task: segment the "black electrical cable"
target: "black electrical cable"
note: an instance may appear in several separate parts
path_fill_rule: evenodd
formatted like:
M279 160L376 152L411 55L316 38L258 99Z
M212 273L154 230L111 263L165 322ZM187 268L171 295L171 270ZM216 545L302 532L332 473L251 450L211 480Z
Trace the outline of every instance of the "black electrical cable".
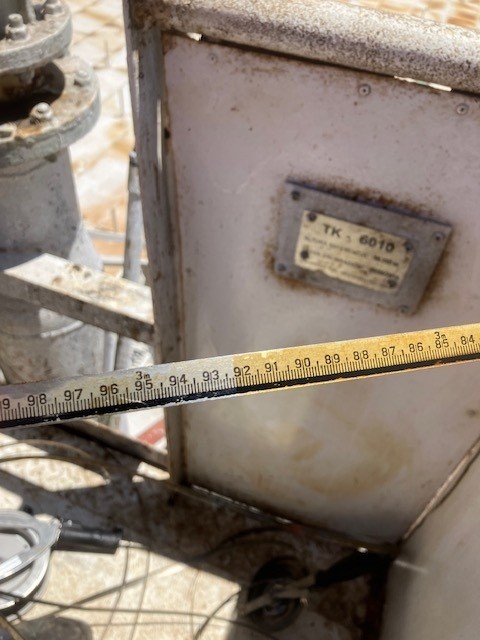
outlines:
M137 613L145 615L173 616L177 615L187 617L192 615L197 618L204 619L211 619L234 625L246 629L271 640L280 640L278 637L242 621L216 615L193 612L193 614L188 611L164 609L139 609L118 607L115 612L120 613L134 614ZM48 606L56 607L64 611L70 610L88 612L96 612L109 613L112 608L95 606L87 607L80 605L60 603L59 602L35 597L21 598L12 593L0 590L0 596L7 597L15 599L18 603L31 602Z
M31 459L47 459L67 462L92 469L99 467L103 473L101 475L105 478L104 473L131 473L131 471L120 465L106 462L83 452L72 446L60 444L62 448L70 450L77 454L75 457L50 454L35 455L31 454L22 454L0 458L0 463ZM213 548L191 558L186 558L185 561L191 564L203 561L220 551L224 551L242 544L248 543L247 538L252 535L257 536L264 533L286 533L281 528L274 526L264 526L242 530L231 535L224 539ZM113 609L109 609L111 621L115 612L119 612L118 605L123 590L138 583L143 581L143 589L142 602L146 587L146 580L153 572L131 581L126 580L128 561L128 556L121 584L109 589L91 596L82 602L90 601L111 593L116 593L117 597ZM211 614L207 615L200 614L205 618L202 624L193 637L195 639L200 638L210 622L218 618L217 613L241 592L236 592L220 603ZM16 444L40 444L39 439L30 439L15 443L10 443L3 446L12 446ZM199 616L193 610L194 591L192 595L192 611L184 615L190 615L190 624L194 617ZM133 475L150 480L156 480L150 476L134 471ZM277 544L286 545L291 549L295 546L285 541L273 541ZM41 443L55 446L56 442L48 441ZM141 609L133 610L131 612L137 611L137 620ZM73 605L69 608L82 605ZM168 570L162 569L160 573ZM266 632L261 632L264 636ZM265 540L264 542L273 542Z

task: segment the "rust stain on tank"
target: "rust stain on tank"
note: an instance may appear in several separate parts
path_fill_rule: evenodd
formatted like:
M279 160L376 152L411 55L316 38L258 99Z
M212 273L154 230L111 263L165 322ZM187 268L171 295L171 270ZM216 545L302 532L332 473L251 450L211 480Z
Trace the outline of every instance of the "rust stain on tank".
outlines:
M291 456L298 466L296 471L297 481L306 488L330 497L348 498L371 491L384 485L401 472L409 468L413 458L413 445L379 424L361 425L330 407L322 420L326 424L335 422L335 440L331 445L316 438L310 443L311 448L317 440L320 445L317 450L320 455L306 461L296 460L295 455ZM339 442L343 439L345 443L345 455L341 454ZM334 465L324 463L333 456L339 461Z
M350 465L345 465L342 470L338 464L334 468L329 465L325 472L317 459L314 467L303 473L298 479L299 483L306 488L330 497L343 498L348 498L369 492L384 486L403 469L409 466L412 458L412 448L389 434L371 427L363 431L362 435L353 439L354 446L358 447L358 460Z

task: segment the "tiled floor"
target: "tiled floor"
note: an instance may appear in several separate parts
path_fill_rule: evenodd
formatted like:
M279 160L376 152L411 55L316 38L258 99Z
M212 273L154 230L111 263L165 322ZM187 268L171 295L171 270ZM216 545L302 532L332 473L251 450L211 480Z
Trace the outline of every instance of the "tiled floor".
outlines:
M412 15L421 18L463 27L476 29L480 29L480 4L478 0L339 0L347 3L396 13Z
M238 612L246 595L245 590L258 568L273 557L289 555L311 570L327 567L351 551L331 542L324 542L299 526L289 528L249 517L231 506L193 498L172 491L165 474L134 459L65 431L30 428L0 433L0 502L2 508L17 509L30 505L37 515L72 519L86 526L106 528L122 527L125 544L114 555L54 551L50 559L50 569L38 601L16 622L24 640L259 640L266 637L287 640L361 640L360 628L372 615L368 578L360 578L330 588L312 597L298 619L288 629L269 635L255 629ZM210 624L201 632L202 625L210 615ZM88 458L88 469L82 468Z
M133 147L133 138L126 58L126 53L121 0L68 0L73 16L73 39L71 49L72 54L83 58L93 66L99 81L101 91L102 111L99 121L91 132L72 147L71 151L80 207L89 229L106 232L120 233L118 237L105 238L102 234L94 234L94 241L100 253L105 256L113 256L120 260L123 254L122 234L125 230L127 195L128 156Z

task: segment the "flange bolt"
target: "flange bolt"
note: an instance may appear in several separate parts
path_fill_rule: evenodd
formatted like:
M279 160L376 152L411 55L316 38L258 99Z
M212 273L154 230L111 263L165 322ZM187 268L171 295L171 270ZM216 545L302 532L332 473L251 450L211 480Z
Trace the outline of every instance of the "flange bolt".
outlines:
M51 15L58 15L63 13L64 8L60 0L46 0L45 5L44 3L43 10L44 14Z
M85 69L80 69L75 72L74 79L74 84L78 86L83 87L89 84L91 79L90 76L89 72Z
M30 113L30 121L35 124L36 123L42 123L51 121L53 117L53 111L51 107L48 103L42 102L34 106Z
M28 34L27 27L24 23L22 15L17 13L13 13L8 16L8 22L5 28L5 34L6 38L14 41L19 40L23 40L27 38Z

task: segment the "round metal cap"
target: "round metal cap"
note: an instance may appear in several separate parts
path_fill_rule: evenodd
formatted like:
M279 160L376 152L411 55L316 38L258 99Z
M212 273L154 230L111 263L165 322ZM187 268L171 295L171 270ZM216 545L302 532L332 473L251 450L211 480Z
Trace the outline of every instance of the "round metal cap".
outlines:
M0 580L0 613L5 616L23 611L31 605L29 599L41 590L47 574L51 548L47 548L41 555L25 567L19 567L20 570L5 578ZM7 515L13 512L0 512L0 563L7 561L41 544L40 536L35 526L36 522L35 518L26 514L21 514L24 524L11 529L2 526L2 518L7 522Z

